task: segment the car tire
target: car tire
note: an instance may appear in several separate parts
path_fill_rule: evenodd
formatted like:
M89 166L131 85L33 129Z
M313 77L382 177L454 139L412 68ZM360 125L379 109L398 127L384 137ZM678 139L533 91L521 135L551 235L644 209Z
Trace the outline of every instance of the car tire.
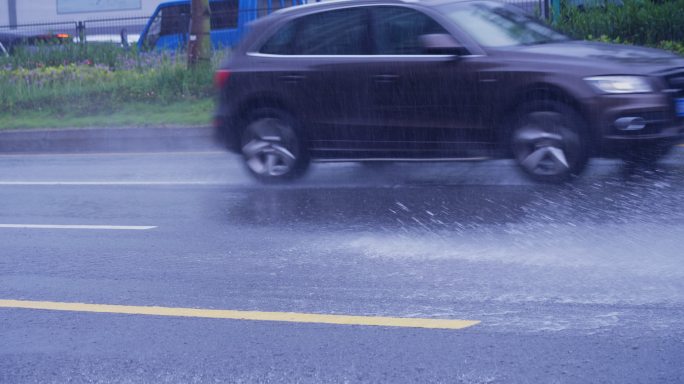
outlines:
M513 128L510 137L510 144L513 156L518 164L526 174L536 181L556 183L562 182L580 174L584 169L588 161L589 145L585 131L586 126L577 112L567 105L556 101L535 101L525 103L517 111Z
M298 126L295 119L287 113L278 109L266 108L253 111L246 120L241 139L241 150L246 168L257 180L268 183L275 183L293 180L303 175L309 166L309 158L303 142L298 132Z

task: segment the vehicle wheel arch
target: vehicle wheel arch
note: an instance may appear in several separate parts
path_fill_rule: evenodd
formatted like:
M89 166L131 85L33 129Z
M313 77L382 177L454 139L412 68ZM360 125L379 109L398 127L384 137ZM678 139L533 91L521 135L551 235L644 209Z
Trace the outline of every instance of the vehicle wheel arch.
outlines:
M237 108L237 113L234 122L236 129L232 129L233 143L239 143L241 139L243 131L251 116L257 111L263 109L272 109L279 110L290 115L299 121L298 117L293 112L293 110L284 99L272 94L262 94L253 96L241 102ZM301 135L302 132L297 132Z
M524 105L536 102L541 102L560 103L565 105L574 110L583 120L586 125L587 123L587 117L577 98L569 91L560 86L549 83L535 83L516 92L510 103L502 110L501 117L497 124L499 135L499 142L507 151L509 139L512 133L512 124L509 123L515 119L518 112ZM588 126L582 128L589 139L589 145L595 141ZM506 152L507 157L512 154Z
M308 168L310 161L309 150L303 135L300 119L292 113L285 102L276 97L259 97L246 101L241 107L236 125L233 133L238 144L238 150L242 155L247 171L258 180L264 183L279 183L291 181L304 175Z
M577 100L560 88L540 87L528 88L525 93L520 93L516 102L508 114L501 131L503 134L501 146L513 157L524 172L534 180L554 183L567 181L581 173L592 155L594 144L590 128Z

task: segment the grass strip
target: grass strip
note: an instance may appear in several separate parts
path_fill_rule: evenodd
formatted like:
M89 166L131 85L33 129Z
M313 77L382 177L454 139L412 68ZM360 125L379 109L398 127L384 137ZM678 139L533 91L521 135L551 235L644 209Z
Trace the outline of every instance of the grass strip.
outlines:
M61 108L57 110L49 108L15 111L11 114L0 114L0 130L42 128L72 128L95 127L187 126L210 125L214 106L213 99L194 99L166 104L133 102L123 103L98 110L91 110L84 114L81 110L71 111Z

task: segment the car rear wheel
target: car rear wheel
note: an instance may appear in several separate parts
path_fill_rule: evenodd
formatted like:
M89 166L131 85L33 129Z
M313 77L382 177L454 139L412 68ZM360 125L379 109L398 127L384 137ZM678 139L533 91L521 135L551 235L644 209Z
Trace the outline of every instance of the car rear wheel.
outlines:
M309 160L301 141L297 134L295 120L288 114L282 111L274 109L261 109L251 114L243 132L241 150L245 164L250 173L259 180L265 182L279 182L291 180L302 175L308 166Z
M580 117L572 108L561 103L546 101L526 103L518 111L516 120L511 137L511 147L513 155L520 167L533 179L544 182L561 182L581 173L588 161L588 146L583 130L584 126Z

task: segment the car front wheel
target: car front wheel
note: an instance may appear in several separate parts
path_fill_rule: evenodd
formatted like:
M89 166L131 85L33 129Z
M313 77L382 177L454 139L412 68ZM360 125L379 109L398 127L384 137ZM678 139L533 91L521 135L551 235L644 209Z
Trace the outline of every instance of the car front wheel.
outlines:
M261 109L251 114L243 132L241 150L245 164L250 173L259 180L265 182L279 182L291 180L302 175L308 166L309 160L301 141L297 134L295 120L287 113L274 109Z
M511 137L511 147L514 158L522 169L533 179L544 182L561 182L581 173L588 160L588 146L584 136L582 119L573 109L561 103L544 101L528 103L522 106L518 111L516 120Z

